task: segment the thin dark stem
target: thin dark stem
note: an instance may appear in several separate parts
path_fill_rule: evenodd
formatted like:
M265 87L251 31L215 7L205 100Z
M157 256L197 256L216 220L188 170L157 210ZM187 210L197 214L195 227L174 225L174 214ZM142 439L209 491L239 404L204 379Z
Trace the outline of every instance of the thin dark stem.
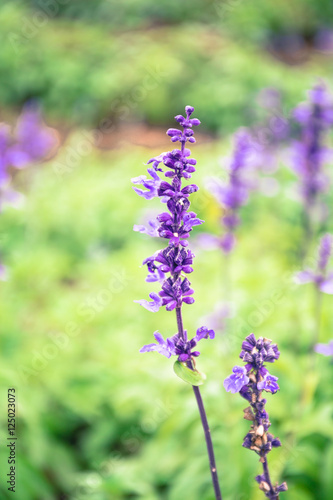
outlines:
M212 440L209 426L204 406L199 387L195 386L192 386L197 402L201 420L204 431L207 448L212 479L216 500L222 500L222 497L219 484L215 459ZM184 339L184 332L181 309L180 307L176 307L176 312L178 332L182 339ZM189 368L193 369L194 368L191 360L188 364Z
M178 332L181 338L184 339L184 331L182 317L181 308L179 307L176 308L176 312L177 322Z
M269 485L270 489L270 500L279 500L279 496L276 492L275 494L271 481L268 466L267 458L266 456L264 457L263 468L265 478L265 482Z
M222 500L222 495L220 489L217 471L212 440L209 426L200 391L198 386L193 386L193 390L196 398L205 435L205 437L209 459L210 468L211 472L212 480L215 493L216 500Z

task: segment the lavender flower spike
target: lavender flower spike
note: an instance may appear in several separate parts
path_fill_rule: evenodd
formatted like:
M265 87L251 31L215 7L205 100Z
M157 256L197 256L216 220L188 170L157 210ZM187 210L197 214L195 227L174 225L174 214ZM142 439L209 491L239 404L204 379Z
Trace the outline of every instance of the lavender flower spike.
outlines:
M318 83L309 93L309 97L308 102L301 104L294 109L293 114L295 120L298 124L300 129L300 135L299 140L295 141L292 146L292 154L291 161L294 170L299 179L298 189L303 203L305 226L305 245L309 242L313 232L312 221L314 210L320 210L322 219L327 218L327 208L321 199L321 195L326 192L329 185L329 178L325 170L325 164L330 158L331 152L325 145L325 140L328 130L333 126L333 99L327 88L323 83Z
M0 214L6 204L18 207L24 197L19 193L11 189L11 171L14 169L21 169L36 161L42 160L45 156L49 154L56 142L55 137L52 131L44 126L41 120L40 112L35 104L31 103L25 106L16 126L13 130L8 126L4 124L0 124ZM5 267L0 260L0 280L6 280L8 274Z
M277 447L281 446L280 440L272 435L268 430L271 424L269 420L269 416L265 408L266 400L263 396L263 391L269 392L273 394L280 390L277 381L277 377L270 375L265 365L268 362L272 363L279 359L280 354L276 344L272 344L272 341L266 338L260 337L257 340L252 332L245 340L242 344L242 349L239 357L246 363L244 367L235 366L233 369L233 374L225 379L224 384L226 390L234 393L239 392L242 397L247 400L250 404L244 411L244 418L252 422L251 427L244 439L243 446L257 453L263 466L263 474L256 476L255 480L258 482L260 490L264 492L265 496L271 500L279 500L279 493L287 490L287 483L273 485L270 478L270 474L268 468L267 456L273 447Z
M181 147L149 159L147 171L151 178L142 176L132 179L134 192L148 200L159 198L161 202L166 204L167 211L162 212L153 220L149 221L149 227L135 225L133 230L158 237L165 242L165 247L144 260L142 265L147 265L148 275L145 281L159 283L161 288L158 293L149 293L152 301L142 300L135 301L150 311L157 312L162 305L168 311L176 311L177 333L166 340L156 331L154 335L158 343L146 344L140 352L156 351L167 357L178 356L173 368L178 376L192 385L204 430L216 500L222 500L217 473L211 436L199 387L205 378L195 367L195 358L201 354L195 348L199 341L205 338L213 339L215 335L214 331L204 327L199 328L193 338L189 341L182 319L182 308L184 304L194 304L194 291L187 276L193 272L193 260L195 256L188 248L188 239L194 227L203 223L190 208L190 196L198 190L196 183L183 185L184 181L188 181L195 171L196 160L190 157L191 151L185 147L187 143L195 143L193 127L200 125L198 118L191 118L195 108L191 106L185 106L185 116L179 114L174 118L181 128L169 128L167 134L173 143L179 142ZM164 173L164 180L160 177Z
M201 235L200 238L204 246L207 241L210 245L221 248L227 254L233 250L236 242L235 235L235 231L240 222L239 212L241 207L247 203L251 186L247 177L248 170L251 165L252 158L254 151L253 140L249 132L245 129L240 129L235 135L235 141L233 155L230 161L229 170L229 177L227 182L214 184L211 189L218 202L221 204L224 210L224 214L221 220L225 233L220 237L215 237L215 246L211 235Z

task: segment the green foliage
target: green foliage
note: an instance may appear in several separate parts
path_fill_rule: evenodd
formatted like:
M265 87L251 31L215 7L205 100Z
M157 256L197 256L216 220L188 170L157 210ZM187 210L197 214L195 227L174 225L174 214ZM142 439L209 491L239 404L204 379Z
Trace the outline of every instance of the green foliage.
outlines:
M213 500L203 433L191 388L175 377L170 361L157 354L139 354L140 347L151 340L153 332L158 329L165 336L174 335L176 326L174 314L162 311L155 315L132 303L134 299L147 297L152 285L144 282L145 273L139 263L158 248L158 242L132 232L132 225L145 217L146 203L132 192L129 179L142 173L142 164L156 152L132 147L131 151L93 152L81 158L76 167L59 174L59 164L65 164L67 147L76 150L82 138L80 131L72 137L59 157L41 167L20 173L19 179L27 194L25 210L7 209L1 218L3 258L11 271L10 280L0 286L1 318L1 395L4 399L8 385L17 387L20 476L16 496L17 500L55 500L62 495L71 500L125 500L130 498L179 500L185 493L195 500ZM195 271L190 278L195 289L196 305L184 307L184 323L190 337L203 322L202 317L212 310L215 302L231 295L237 306L237 316L230 322L227 333L203 345L200 367L208 376L202 392L212 430L225 498L262 498L253 477L261 471L256 457L240 445L249 425L242 419L244 404L240 397L225 393L221 383L237 361L242 339L250 331L270 337L279 344L282 355L271 371L279 377L281 390L276 396L268 396L273 432L281 438L283 446L270 454L273 480L286 479L289 485L288 499L330 499L330 466L332 458L332 367L326 358L309 353L313 327L311 286L296 288L291 279L297 260L294 251L301 238L301 232L295 230L298 219L284 216L298 211L297 203L280 196L279 200L259 196L244 210L238 245L231 268L217 252L198 252ZM198 163L197 180L202 187L207 176L217 174L217 158L228 153L229 145L210 144L195 146ZM217 229L219 210L212 198L202 190L193 207L206 222L206 228L196 228L194 232ZM331 297L324 296L321 342L328 341L332 333ZM227 269L234 285L226 297L224 283ZM0 457L2 470L6 470L6 453L1 446ZM287 187L290 179L281 174L281 180ZM3 489L0 498L10 498Z
M62 6L64 17L49 16L42 10L30 10L23 2L5 2L0 9L0 103L4 106L20 106L30 98L38 98L52 119L82 125L99 126L108 119L110 128L134 118L143 119L152 124L166 123L186 101L197 107L208 131L232 132L236 127L253 122L255 96L261 88L271 86L279 88L284 94L285 113L297 102L319 73L323 76L331 74L332 61L323 54L316 52L301 66L289 67L271 57L262 44L257 45L248 40L244 43L244 33L249 33L247 19L256 18L260 24L266 22L263 14L267 9L260 3L230 4L226 19L215 14L216 2L210 4L214 26L201 20L202 1L192 2L189 17L183 14L184 2L147 2L132 2L121 4L136 19L134 3L150 26L148 31L145 23L141 30L130 29L122 19L116 21L117 30L111 24L85 23L84 18L94 19L91 10L93 4L95 14L104 6L113 18L114 2L84 2L71 2ZM293 4L282 2L288 14L287 19L294 19ZM166 23L150 22L156 11L161 11L159 15ZM177 17L180 25L174 24L165 11ZM256 37L260 31L252 21L249 26L256 31ZM269 9L272 16L280 10ZM125 18L133 29L125 10ZM122 12L117 2L117 13ZM306 16L313 20L316 16Z
M203 124L201 131L229 133L256 120L255 99L260 88L273 86L282 90L284 116L300 101L317 76L330 77L333 61L311 45L321 26L329 27L333 4L327 0L228 2L205 1L105 0L60 2L3 0L0 9L0 105L3 113L14 114L28 98L40 98L49 120L59 122L65 132L71 124L81 125L68 138L58 157L42 166L18 173L15 181L27 196L24 210L7 209L0 219L0 255L10 270L10 280L0 285L0 384L3 409L8 386L17 387L18 415L18 475L16 500L180 500L213 500L203 434L191 388L176 377L170 361L156 354L139 354L140 347L153 339L152 333L158 328L165 337L175 334L175 315L162 311L153 316L132 301L147 296L151 288L139 263L160 247L158 242L132 232L132 226L146 218L150 207L131 190L130 178L143 173L142 165L159 150L131 146L126 135L112 152L96 150L84 126L104 128L106 140L113 139L116 127L137 120L166 125L185 104L193 104ZM221 384L237 361L242 339L251 331L271 338L280 345L281 359L271 369L278 377L282 391L268 399L273 431L284 445L270 454L273 481L286 479L289 485L288 500L330 500L332 491L333 433L332 365L324 357L310 353L314 327L312 286L296 287L291 279L299 267L299 248L302 237L301 216L298 204L287 196L294 178L283 169L276 174L281 187L278 197L266 198L258 194L243 211L237 249L229 262L218 253L197 251L196 267L191 279L195 291L196 305L184 307L184 323L190 337L204 322L203 318L222 299L236 302L237 316L229 321L226 333L203 345L200 367L208 376L202 392L212 430L225 500L260 500L262 496L253 478L261 471L255 456L240 446L249 424L242 419L244 404L240 397L226 393ZM204 187L207 177L219 175L219 158L230 153L230 136L221 143L201 136L196 151L199 192L193 199L193 208L207 223L193 231L218 232L220 210ZM309 44L309 53L301 65L288 66L270 55L266 48L273 36L298 35ZM320 342L332 338L331 296L324 296ZM0 445L1 471L7 471L7 451ZM0 480L0 498L13 498ZM1 435L6 436L6 422L2 412ZM54 14L43 14L50 5L57 5ZM332 230L331 220L325 230Z

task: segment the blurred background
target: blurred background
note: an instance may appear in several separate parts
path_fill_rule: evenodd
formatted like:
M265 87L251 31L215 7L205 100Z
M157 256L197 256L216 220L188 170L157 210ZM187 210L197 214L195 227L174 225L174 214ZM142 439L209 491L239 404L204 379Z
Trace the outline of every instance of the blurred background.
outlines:
M243 418L244 400L223 390L223 380L237 363L242 339L251 332L277 341L282 355L270 372L279 377L281 392L267 398L273 432L284 444L269 456L273 481L287 480L290 491L280 496L289 500L332 499L333 490L332 364L328 358L311 353L311 340L315 326L312 286L296 287L291 276L300 269L299 250L303 232L301 206L290 193L295 177L288 167L287 155L279 155L274 171L273 189L258 189L242 212L242 222L231 264L218 249L206 253L194 237L204 231L219 234L220 207L210 193L206 180L219 174L232 150L232 135L240 125L264 132L273 117L288 119L293 108L306 98L306 91L321 78L330 86L333 67L333 5L331 0L252 0L183 0L125 0L120 3L113 0L2 0L0 10L0 120L14 126L24 104L34 99L41 105L46 123L52 130L58 146L45 160L13 174L13 186L26 196L21 209L6 207L0 217L0 252L9 276L0 286L1 398L1 498L13 498L3 479L7 470L6 413L8 386L17 388L17 500L214 500L203 434L191 388L174 375L171 362L157 354L138 354L142 345L151 342L155 329L167 337L176 333L175 315L162 310L153 315L132 301L147 297L152 285L147 284L141 262L160 247L159 242L132 231L133 225L141 223L159 204L141 199L132 191L130 179L145 173L147 159L173 147L164 132L188 103L195 107L195 116L202 120L191 152L199 162L194 181L202 188L193 199L193 210L207 223L192 232L197 257L191 281L195 290L196 304L184 308L184 322L190 333L203 324L221 301L231 301L235 315L218 331L216 341L203 343L198 367L208 375L202 390L213 435L224 500L255 500L264 498L253 478L261 472L257 456L241 446L249 425ZM320 342L328 342L333 332L332 296L323 296ZM263 89L277 89L279 105L263 104ZM328 217L323 230L332 232L332 221ZM314 257L317 241L314 237L309 254ZM332 193L327 194L327 205L332 206Z

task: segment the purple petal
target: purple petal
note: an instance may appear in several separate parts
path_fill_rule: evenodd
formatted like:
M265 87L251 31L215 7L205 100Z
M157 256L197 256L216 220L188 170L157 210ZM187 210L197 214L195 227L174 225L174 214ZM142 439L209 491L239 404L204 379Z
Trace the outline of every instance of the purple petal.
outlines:
M319 285L319 289L323 292L329 294L333 294L333 274L331 274L327 279L323 279L325 280Z
M245 367L235 366L233 369L233 373L228 377L224 380L224 388L225 388L227 392L236 393L240 391L249 381L249 377L245 374L247 373Z
M333 356L333 340L328 343L329 344L324 344L322 343L316 344L314 348L315 352L322 354L326 356Z
M305 271L298 272L295 276L295 282L298 284L303 284L316 281L316 276L314 272L310 270L303 270Z
M201 326L203 327L198 328L196 334L195 339L198 343L201 339L205 338L208 339L206 338L214 339L215 335L215 334L214 330L210 329L209 329L205 326Z
M0 262L0 280L2 281L6 281L8 277L7 271L6 267L2 264Z
M139 300L135 300L134 302L138 303L142 306L148 310L152 312L157 312L161 306L162 304L162 299L155 293L153 292L149 294L149 297L153 300L150 302L148 301L143 299Z

